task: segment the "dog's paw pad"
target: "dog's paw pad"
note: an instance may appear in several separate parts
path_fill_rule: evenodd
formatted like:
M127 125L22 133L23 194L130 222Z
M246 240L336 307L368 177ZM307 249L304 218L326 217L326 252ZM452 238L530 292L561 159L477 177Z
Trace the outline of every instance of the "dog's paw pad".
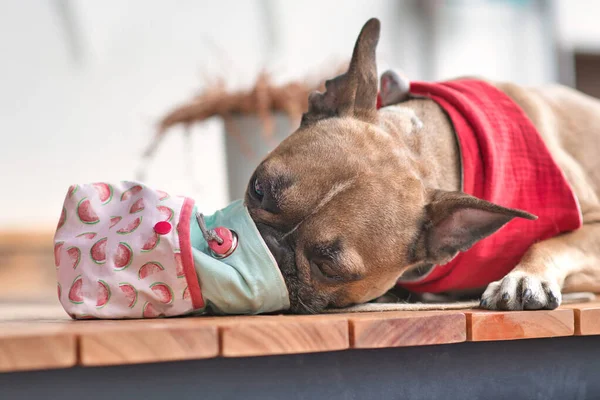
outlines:
M500 281L494 282L489 284L481 299L480 306L482 308L493 310L526 310L555 309L561 304L561 297L560 288L557 283L542 279L536 276L527 274L520 272L515 272L508 275Z

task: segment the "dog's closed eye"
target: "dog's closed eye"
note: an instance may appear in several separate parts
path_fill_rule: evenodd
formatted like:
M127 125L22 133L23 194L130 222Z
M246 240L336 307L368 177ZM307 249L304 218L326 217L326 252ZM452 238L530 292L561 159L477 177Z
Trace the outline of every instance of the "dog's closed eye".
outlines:
M350 273L342 266L343 256L342 241L338 239L330 243L323 243L312 246L307 255L310 263L313 276L332 282L345 282L354 281L362 279L361 275L354 273Z
M341 275L337 269L332 267L329 263L325 262L311 260L310 263L312 275L323 280L334 282L342 282L346 279Z
M316 258L323 259L333 262L337 261L342 251L341 240L338 239L330 243L323 243L314 245L311 250L311 256Z

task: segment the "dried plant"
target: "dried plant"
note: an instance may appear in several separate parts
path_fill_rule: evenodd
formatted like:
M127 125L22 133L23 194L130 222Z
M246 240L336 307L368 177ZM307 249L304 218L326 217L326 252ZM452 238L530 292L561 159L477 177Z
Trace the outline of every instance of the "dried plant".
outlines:
M153 155L160 142L170 127L183 124L189 135L189 127L195 123L201 122L213 117L221 117L224 121L227 133L234 136L240 147L247 157L252 157L252 150L235 126L231 116L238 114L254 114L261 120L263 127L263 138L268 141L273 141L274 120L272 115L276 112L282 112L288 117L292 126L298 126L303 113L308 110L308 95L315 90L324 91L325 79L306 78L302 80L290 82L282 85L276 85L268 72L263 71L258 76L253 86L249 90L230 91L226 89L224 79L220 78L209 84L203 92L184 103L177 106L169 112L160 120L156 134L144 153L144 158L148 159ZM345 71L348 63L344 63L334 70L327 76L335 76Z

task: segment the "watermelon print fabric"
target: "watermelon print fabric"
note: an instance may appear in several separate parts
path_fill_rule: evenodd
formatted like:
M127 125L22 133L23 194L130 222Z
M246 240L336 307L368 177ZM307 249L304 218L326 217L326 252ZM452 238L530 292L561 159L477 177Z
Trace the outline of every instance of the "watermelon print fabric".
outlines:
M138 182L121 182L117 183L95 183L70 186L66 196L54 240L55 263L58 280L58 297L65 310L75 319L98 318L149 318L186 315L204 307L204 303L194 268L190 245L190 221L193 208L193 200L152 189ZM160 229L161 234L154 231L155 224L166 220L172 228L166 233ZM182 254L182 242L188 246Z

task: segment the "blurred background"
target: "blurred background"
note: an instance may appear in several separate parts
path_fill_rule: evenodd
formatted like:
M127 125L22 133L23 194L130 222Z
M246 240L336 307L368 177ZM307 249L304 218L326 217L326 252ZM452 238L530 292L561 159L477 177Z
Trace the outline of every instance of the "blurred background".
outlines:
M264 124L251 113L235 116L236 128L226 127L222 117L208 118L185 129L178 124L168 130L153 156L142 163L142 154L152 140L159 120L174 107L191 99L221 78L224 90L252 90L261 71L267 71L274 84L282 85L306 77L329 78L332 71L349 57L361 25L372 16L382 20L382 36L377 54L380 72L389 67L402 69L412 80L436 80L471 74L532 85L558 81L600 98L600 0L260 0L177 0L103 0L0 0L0 135L1 192L0 211L0 299L40 300L55 297L55 276L52 253L52 237L67 188L73 183L143 178L150 186L195 197L200 209L209 214L240 195L253 168L272 146L296 128L295 123L275 113L274 134L267 140L259 132Z

